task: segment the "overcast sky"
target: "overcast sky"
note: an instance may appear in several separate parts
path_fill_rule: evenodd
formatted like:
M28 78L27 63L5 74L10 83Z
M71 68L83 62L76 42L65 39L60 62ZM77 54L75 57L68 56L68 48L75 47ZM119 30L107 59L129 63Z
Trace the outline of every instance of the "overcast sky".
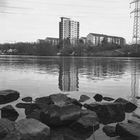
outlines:
M29 41L35 41L38 39L43 39L47 37L59 37L59 23L60 19L59 17L63 16L68 17L80 22L80 36L87 36L88 33L99 33L125 37L128 43L131 41L132 37L133 18L130 18L130 13L133 9L133 6L130 10L129 3L132 1L128 0L0 0L0 43L8 42Z

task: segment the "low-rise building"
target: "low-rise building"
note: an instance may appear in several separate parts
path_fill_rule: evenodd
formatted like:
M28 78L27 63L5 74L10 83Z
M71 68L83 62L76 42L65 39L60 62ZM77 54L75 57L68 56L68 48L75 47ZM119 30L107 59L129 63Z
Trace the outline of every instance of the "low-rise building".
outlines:
M58 45L59 43L59 38L56 38L48 37L45 39L45 43L46 42L52 45Z
M102 34L90 33L87 35L87 43L94 46L102 45L104 43L116 44L121 46L125 45L126 42L124 38L123 37L111 36Z
M53 45L58 45L59 43L59 38L46 37L48 38L44 39L39 39L38 38L37 43L47 43Z

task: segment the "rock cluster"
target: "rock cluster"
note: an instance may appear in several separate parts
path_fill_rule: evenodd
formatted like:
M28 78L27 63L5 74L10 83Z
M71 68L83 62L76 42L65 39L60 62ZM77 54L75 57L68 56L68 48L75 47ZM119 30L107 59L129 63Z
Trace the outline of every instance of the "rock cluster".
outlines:
M22 99L22 102L16 104L16 107L19 108L25 109L26 118L18 121L14 122L17 118L19 114L18 113L13 106L9 105L5 106L1 108L0 131L0 138L3 140L45 140L60 139L69 140L67 139L76 140L83 140L87 138L97 130L99 129L99 125L100 123L104 124L103 131L107 136L112 137L118 136L123 137L131 137L135 138L140 137L139 133L140 131L140 124L136 122L130 120L126 123L122 122L125 118L125 113L130 113L134 111L137 107L137 106L130 102L122 98L119 98L113 102L114 99L109 97L103 97L102 95L98 94L92 97L97 101L89 104L83 103L91 98L86 95L82 95L79 100L79 101L75 99L71 98L64 94L54 94L49 96L36 98L34 101L31 97L26 97ZM0 91L0 104L4 104L19 99L19 94L17 91L7 90L4 91ZM117 123L116 126L110 126L111 123ZM107 102L100 102L104 100Z

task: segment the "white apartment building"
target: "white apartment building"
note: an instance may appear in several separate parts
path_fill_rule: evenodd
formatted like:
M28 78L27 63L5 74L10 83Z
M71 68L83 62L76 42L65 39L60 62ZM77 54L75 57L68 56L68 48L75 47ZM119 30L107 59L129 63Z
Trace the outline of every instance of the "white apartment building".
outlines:
M104 40L105 41L108 42L106 43L121 45L121 46L125 45L125 39L121 37L113 36L106 35L102 34L90 33L87 35L87 42L93 46L97 46L102 44Z
M79 38L79 22L71 20L70 18L62 17L61 16L61 21L59 23L59 38L60 40L69 39L72 44L74 44Z

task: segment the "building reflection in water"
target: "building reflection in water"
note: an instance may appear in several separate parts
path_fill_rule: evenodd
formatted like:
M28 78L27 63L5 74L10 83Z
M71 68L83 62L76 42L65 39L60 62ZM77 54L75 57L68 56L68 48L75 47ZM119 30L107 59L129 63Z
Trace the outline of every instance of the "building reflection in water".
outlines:
M68 60L66 59L62 59L62 60L59 67L59 89L62 91L78 91L79 86L77 85L79 85L78 72L78 68L74 61L74 58L73 61L69 61L69 58Z

